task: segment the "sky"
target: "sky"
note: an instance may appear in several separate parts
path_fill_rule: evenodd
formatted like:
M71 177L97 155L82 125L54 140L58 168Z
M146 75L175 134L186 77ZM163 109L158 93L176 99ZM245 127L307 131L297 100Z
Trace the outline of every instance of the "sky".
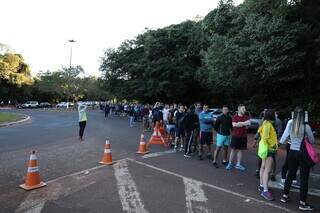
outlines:
M73 39L77 42L73 43L72 65L81 65L84 69L86 75L92 75L99 76L99 69L100 59L105 49L118 47L125 39L132 39L145 31L145 28L156 29L164 27L172 24L177 24L187 20L193 20L198 15L203 17L218 5L219 0L102 0L0 0L0 18L1 22L0 35L0 42L8 45L16 52L22 54L26 61L30 66L34 76L41 70L56 70L64 66L69 66L70 54L70 44L68 40ZM235 0L236 5L243 1L241 0Z

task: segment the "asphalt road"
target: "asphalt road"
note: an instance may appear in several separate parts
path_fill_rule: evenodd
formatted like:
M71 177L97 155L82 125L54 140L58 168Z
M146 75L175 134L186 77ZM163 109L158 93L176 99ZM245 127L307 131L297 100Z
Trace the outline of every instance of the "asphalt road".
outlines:
M37 110L23 110L22 112L31 116L32 120L25 124L0 129L0 212L143 212L270 212L293 212L297 211L298 192L291 192L292 202L288 204L281 204L279 200L282 192L277 183L273 183L273 190L276 200L272 202L268 202L261 198L257 191L258 181L254 175L256 160L255 152L251 149L244 154L244 161L248 171L242 172L235 170L227 171L223 168L215 169L208 160L200 161L195 157L186 160L181 153L174 153L169 149L155 145L151 145L151 154L143 157L136 155L141 132L140 122L133 128L129 128L127 118L113 116L105 120L102 111L89 111L88 116L88 123L85 132L85 143L79 143L77 139L78 127L76 112L56 112ZM41 177L49 186L29 192L19 189L18 185L24 182L26 171L26 164L32 149L37 151ZM320 212L320 171L318 167L312 173L310 181L311 194L308 199L316 208L316 212ZM104 143L107 138L111 141L112 153L115 164L111 166L99 166L98 162L102 159ZM281 151L278 157L278 173L284 156Z

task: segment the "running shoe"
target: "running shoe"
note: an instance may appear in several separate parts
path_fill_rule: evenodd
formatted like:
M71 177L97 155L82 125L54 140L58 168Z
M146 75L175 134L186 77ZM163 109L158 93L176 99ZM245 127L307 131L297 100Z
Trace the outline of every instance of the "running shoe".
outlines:
M191 155L187 154L184 154L184 157L189 158L191 158Z
M306 211L313 211L314 209L314 207L313 206L308 204L304 202L300 202L299 206L299 210Z
M258 187L258 191L261 192L263 192L264 188L264 187L259 185Z
M287 203L289 201L289 197L286 195L282 195L281 199L279 200L283 203Z
M266 191L266 193L264 190L262 193L261 191L261 196L267 200L269 201L273 201L274 199L274 197L273 197L271 192L270 191Z
M245 171L247 169L245 167L239 164L238 164L234 167L237 169L241 171Z
M233 166L230 162L226 167L227 170L229 170L233 169Z

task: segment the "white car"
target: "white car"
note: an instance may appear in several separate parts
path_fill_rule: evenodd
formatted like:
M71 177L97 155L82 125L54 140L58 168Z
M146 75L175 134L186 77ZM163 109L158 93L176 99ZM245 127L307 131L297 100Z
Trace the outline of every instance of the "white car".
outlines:
M72 107L75 105L71 102L61 102L55 106L58 108L63 108Z
M21 105L22 108L37 108L39 105L38 101L29 101Z

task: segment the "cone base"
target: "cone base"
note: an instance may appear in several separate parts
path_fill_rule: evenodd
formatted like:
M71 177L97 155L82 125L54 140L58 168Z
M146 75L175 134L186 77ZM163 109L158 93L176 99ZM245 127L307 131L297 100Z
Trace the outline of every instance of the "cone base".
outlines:
M18 186L21 188L23 188L23 189L28 191L31 190L43 187L47 185L47 184L43 182L39 182L41 183L33 186L27 186L26 184L22 184Z
M111 165L115 163L116 162L111 162L107 163L107 162L100 161L99 163L105 165Z
M137 151L136 153L139 154L147 154L151 151L141 152Z

